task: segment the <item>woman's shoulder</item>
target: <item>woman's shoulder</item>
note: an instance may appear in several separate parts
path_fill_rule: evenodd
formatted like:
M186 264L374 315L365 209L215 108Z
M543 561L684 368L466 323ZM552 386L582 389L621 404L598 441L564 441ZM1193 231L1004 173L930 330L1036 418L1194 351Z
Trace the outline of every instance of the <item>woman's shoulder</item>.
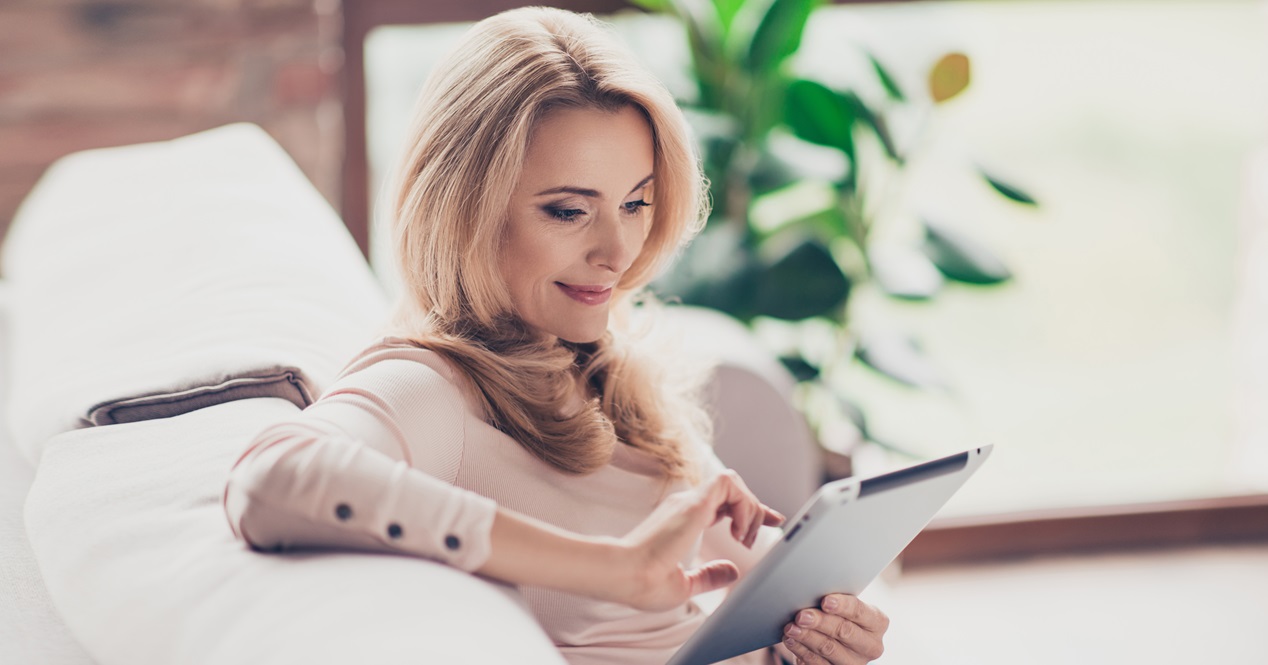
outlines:
M484 412L473 398L474 385L466 375L442 354L428 348L419 341L395 335L383 335L376 338L353 357L339 374L337 381L354 374L370 371L379 375L392 375L399 372L402 380L419 381L418 364L430 369L424 373L437 382L442 382L462 396L468 407L479 413Z
M455 382L456 375L454 367L443 356L414 340L392 335L385 335L376 338L359 352L347 363L340 376L346 376L387 360L406 360L426 365L451 382Z

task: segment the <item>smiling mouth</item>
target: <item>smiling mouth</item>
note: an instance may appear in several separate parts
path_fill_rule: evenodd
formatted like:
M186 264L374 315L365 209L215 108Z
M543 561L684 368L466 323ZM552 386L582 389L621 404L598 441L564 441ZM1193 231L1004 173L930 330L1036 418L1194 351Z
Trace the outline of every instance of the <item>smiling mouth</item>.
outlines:
M555 282L556 286L560 288L563 293L576 301L585 305L600 305L605 303L610 299L612 292L612 288L608 287L584 285L570 285L559 282Z

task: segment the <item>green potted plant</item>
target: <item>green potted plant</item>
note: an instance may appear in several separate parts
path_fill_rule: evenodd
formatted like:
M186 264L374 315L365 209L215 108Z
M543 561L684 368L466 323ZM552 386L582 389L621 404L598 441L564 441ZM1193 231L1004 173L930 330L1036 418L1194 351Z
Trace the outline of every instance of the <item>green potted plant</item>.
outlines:
M661 296L718 309L748 323L773 319L831 329L835 349L815 355L793 343L782 349L784 362L799 381L807 418L821 431L832 418L846 416L863 440L875 440L860 409L828 379L843 363L857 359L890 378L918 388L937 388L941 380L910 339L860 335L851 324L849 303L855 287L869 281L894 299L921 300L934 299L946 280L995 285L1011 278L1011 270L986 247L932 212L919 220L903 220L887 214L885 205L919 153L918 141L897 141L888 118L897 110L923 104L926 116L969 87L971 61L962 53L948 53L929 65L926 75L927 95L909 96L881 60L863 52L883 98L866 99L858 90L840 88L796 73L789 64L799 49L806 25L820 5L820 0L630 0L645 9L674 16L682 23L689 46L696 98L681 100L696 130L715 206L707 227L674 271L655 285ZM882 248L873 244L873 232L881 224L919 223L918 245ZM979 169L983 184L1018 205L1035 206L1035 200L1017 187Z

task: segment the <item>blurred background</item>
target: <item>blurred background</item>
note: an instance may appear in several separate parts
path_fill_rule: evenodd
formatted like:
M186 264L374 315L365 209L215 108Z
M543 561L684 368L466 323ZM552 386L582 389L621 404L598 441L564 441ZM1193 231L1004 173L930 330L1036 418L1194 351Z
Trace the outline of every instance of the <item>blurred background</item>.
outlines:
M663 297L719 308L746 322L802 382L797 397L822 442L830 476L870 472L991 441L995 456L914 544L877 599L896 620L888 663L1263 662L1268 644L1259 627L1268 612L1268 271L1268 6L1263 0L1006 0L837 3L796 0L575 0L553 5L598 14L668 86L686 109L714 186L715 210L707 231L656 288ZM471 22L522 3L505 0L187 0L8 0L0 15L0 232L48 163L74 150L165 139L239 120L257 122L279 140L338 211L388 287L394 280L373 205L397 159L414 100L429 71ZM691 19L681 8L707 7Z

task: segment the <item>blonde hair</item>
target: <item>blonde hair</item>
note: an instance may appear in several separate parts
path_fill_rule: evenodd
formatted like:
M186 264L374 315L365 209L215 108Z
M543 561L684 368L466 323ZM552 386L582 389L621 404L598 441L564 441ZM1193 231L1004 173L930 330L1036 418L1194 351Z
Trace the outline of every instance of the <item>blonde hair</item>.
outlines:
M403 286L391 332L445 356L472 379L491 422L544 462L569 473L589 473L609 463L617 439L658 459L666 478L695 478L688 441L707 434L708 420L698 398L699 382L669 376L665 356L654 356L630 324L636 299L669 259L699 231L707 214L706 187L684 119L668 91L593 17L555 9L529 7L504 12L476 24L431 75L419 98L404 160L398 172L391 230ZM614 290L609 328L597 342L581 344L548 340L515 318L507 287L497 269L509 202L519 179L532 132L547 112L562 107L616 110L629 106L643 113L653 131L655 196L650 230L642 250ZM560 412L574 388L576 371L601 396L576 413Z

